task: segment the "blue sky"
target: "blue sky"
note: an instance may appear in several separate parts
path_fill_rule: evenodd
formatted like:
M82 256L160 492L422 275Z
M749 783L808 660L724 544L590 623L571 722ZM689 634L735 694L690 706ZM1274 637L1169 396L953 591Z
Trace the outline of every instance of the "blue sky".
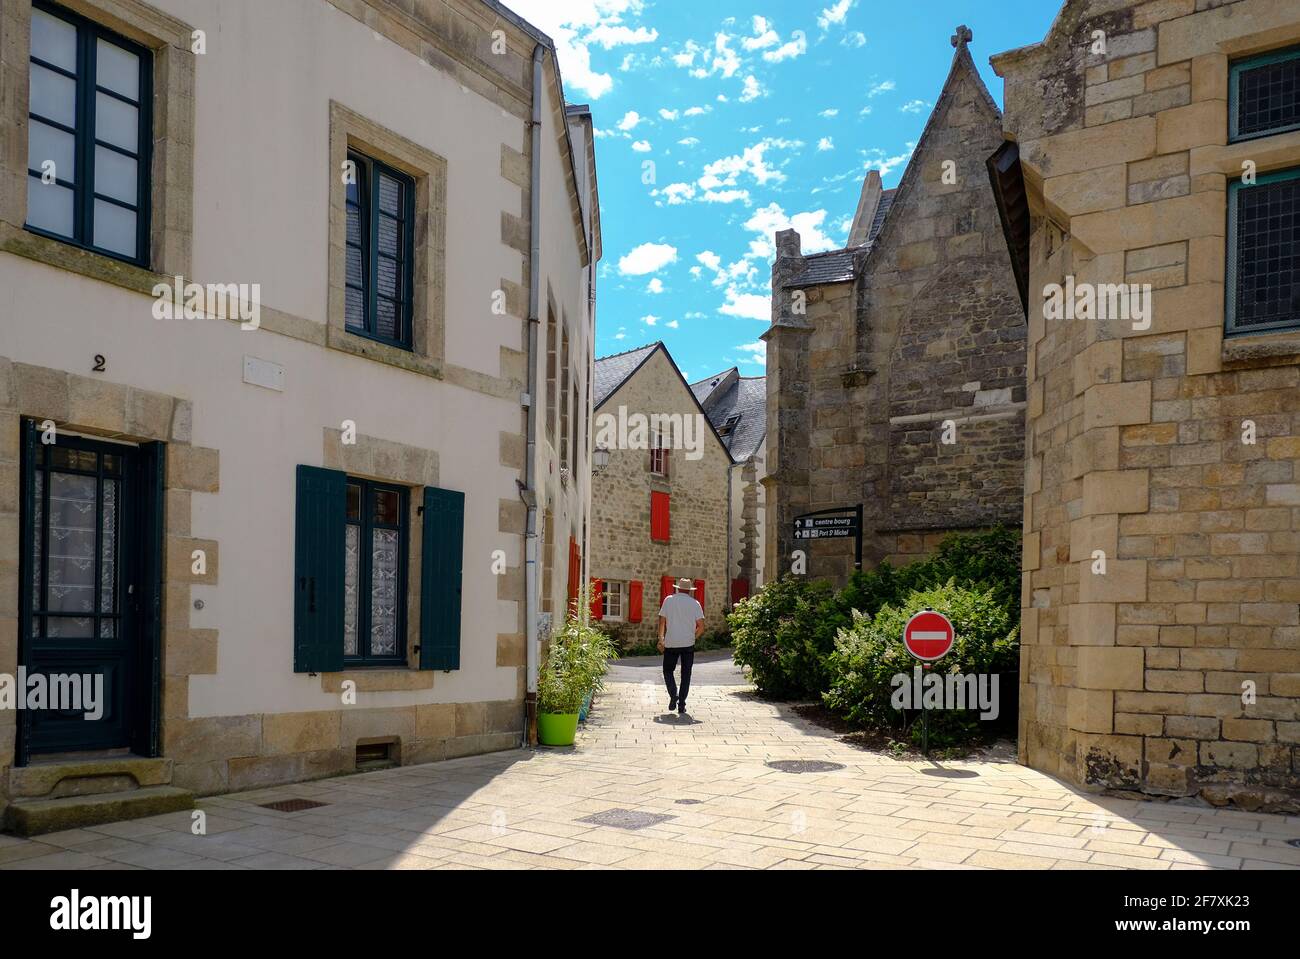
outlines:
M805 253L844 246L865 171L880 169L886 189L897 185L950 67L954 27L966 23L975 33L971 51L996 101L1002 103L1002 84L986 63L992 54L1041 40L1060 6L1058 0L760 0L504 0L556 41L569 102L590 104L595 118L604 257L599 271L596 352L599 357L662 339L690 382L736 364L744 375L763 375L763 344L758 338L767 324L773 233L791 226L801 231Z

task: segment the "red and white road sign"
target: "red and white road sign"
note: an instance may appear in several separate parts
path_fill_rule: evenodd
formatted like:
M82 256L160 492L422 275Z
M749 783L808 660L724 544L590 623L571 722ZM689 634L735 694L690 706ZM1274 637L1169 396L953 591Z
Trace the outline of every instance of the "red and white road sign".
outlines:
M903 636L905 646L914 657L924 661L934 661L940 659L950 651L954 641L955 632L951 621L941 613L930 611L922 611L911 617L905 626Z

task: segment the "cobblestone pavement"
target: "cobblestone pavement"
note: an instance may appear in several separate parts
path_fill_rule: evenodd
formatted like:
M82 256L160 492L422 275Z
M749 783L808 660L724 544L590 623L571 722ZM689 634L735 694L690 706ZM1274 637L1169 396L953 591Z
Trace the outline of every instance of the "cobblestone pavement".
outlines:
M631 662L618 666L573 749L522 750L350 776L201 800L208 834L191 835L191 813L180 813L42 836L34 841L0 835L0 870L43 868L322 869L590 868L805 869L921 867L1019 869L1128 868L1300 868L1300 851L1284 841L1300 836L1300 818L1222 810L1206 806L1093 797L1015 763L899 761L850 746L781 705L762 702L724 658L701 656L686 718L668 714L657 663ZM586 818L611 809L652 814L653 822L635 830L591 823ZM765 764L782 759L823 760L844 766L828 772L787 773ZM263 803L300 796L328 805L290 814L260 808Z

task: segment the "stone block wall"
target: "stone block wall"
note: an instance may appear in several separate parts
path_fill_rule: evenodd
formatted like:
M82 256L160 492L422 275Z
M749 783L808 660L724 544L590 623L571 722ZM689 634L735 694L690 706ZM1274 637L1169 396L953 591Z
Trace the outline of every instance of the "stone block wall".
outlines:
M1021 761L1086 785L1282 809L1300 809L1300 334L1225 336L1226 185L1252 160L1259 172L1300 167L1300 135L1289 133L1228 145L1228 71L1232 60L1300 42L1300 8L1288 0L1161 0L1149 3L1071 0L1046 41L993 59L1006 82L1008 135L1018 142L1032 212L1020 740ZM1045 319L1044 288L1070 277L1078 283L1150 283L1153 309L1149 329L1122 319ZM1096 31L1106 37L1106 53L1093 52Z

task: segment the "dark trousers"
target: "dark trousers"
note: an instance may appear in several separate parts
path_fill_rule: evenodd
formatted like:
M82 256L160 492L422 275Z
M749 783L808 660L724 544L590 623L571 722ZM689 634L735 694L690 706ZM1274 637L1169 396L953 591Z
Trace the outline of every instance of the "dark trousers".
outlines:
M695 650L693 646L685 648L666 648L664 653L663 672L666 685L671 698L678 700L679 707L684 706L688 694ZM680 658L681 665L681 681L680 694L673 674Z

